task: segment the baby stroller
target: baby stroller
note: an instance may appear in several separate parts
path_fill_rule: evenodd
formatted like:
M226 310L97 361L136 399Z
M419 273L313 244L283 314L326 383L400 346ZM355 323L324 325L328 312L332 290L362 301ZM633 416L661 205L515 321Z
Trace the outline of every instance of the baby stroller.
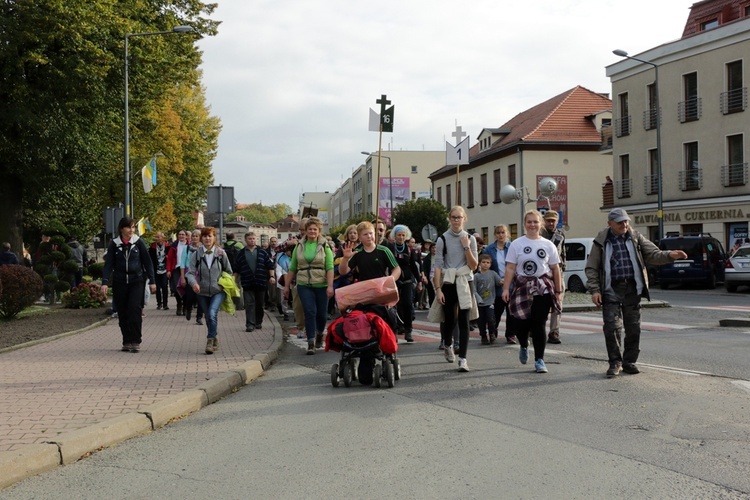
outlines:
M341 351L341 360L331 366L331 382L334 387L339 387L339 380L343 379L345 386L350 387L354 379L358 379L364 385L374 385L379 388L385 382L389 388L393 387L396 380L400 380L400 366L396 354L398 343L392 328L383 317L389 318L387 309L383 306L357 304L355 308L347 308L342 315L328 326L325 350Z

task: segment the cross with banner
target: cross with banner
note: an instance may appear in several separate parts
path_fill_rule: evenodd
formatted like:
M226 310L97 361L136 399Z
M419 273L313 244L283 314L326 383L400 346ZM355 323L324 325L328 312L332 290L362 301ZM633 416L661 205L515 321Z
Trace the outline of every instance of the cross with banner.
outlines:
M370 107L369 124L369 131L374 131L379 132L378 161L377 170L377 177L375 203L379 205L380 174L380 170L382 151L382 133L387 132L392 133L393 129L395 105L387 108L391 101L387 99L386 94L382 94L380 98L376 100L376 104L380 104L380 115ZM379 219L379 208L377 205L375 209L376 216L376 220Z
M457 202L459 198L459 181L460 165L469 165L469 138L467 137L467 133L462 130L462 127L457 125L455 130L451 135L456 139L456 145L455 147L446 141L446 165L456 165L455 198Z

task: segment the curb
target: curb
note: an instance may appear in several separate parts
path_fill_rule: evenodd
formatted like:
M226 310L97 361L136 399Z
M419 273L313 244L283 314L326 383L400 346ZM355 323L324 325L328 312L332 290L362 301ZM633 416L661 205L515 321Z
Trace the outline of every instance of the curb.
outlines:
M591 304L563 304L563 314L566 312L581 312L600 311L601 307L594 306L592 302ZM670 303L660 300L653 300L649 301L641 301L641 308L665 308L672 307Z
M750 327L750 318L728 318L719 321L720 326L725 327Z
M13 351L24 348L52 341L69 336L75 335L104 325L108 322L110 318L106 318L81 329L66 332L52 336L43 338L12 346L0 349L0 354Z
M25 446L19 450L0 452L0 490L25 479L53 469L61 465L66 465L87 457L89 454L138 436L145 435L203 408L238 390L259 378L276 360L285 343L283 328L279 323L281 335L275 334L270 349L257 354L250 360L235 368L206 381L196 387L168 397L161 401L140 410L107 419L87 427L61 434L53 441ZM19 348L88 330L92 327L16 346Z

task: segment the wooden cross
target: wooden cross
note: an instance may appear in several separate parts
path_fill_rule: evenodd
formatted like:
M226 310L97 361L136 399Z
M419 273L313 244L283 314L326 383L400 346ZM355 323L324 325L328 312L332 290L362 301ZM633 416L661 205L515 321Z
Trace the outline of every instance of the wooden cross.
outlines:
M376 103L381 105L380 113L381 119L382 121L382 116L383 116L386 110L386 106L392 103L391 102L391 101L387 99L385 94L382 94L380 99L376 99Z

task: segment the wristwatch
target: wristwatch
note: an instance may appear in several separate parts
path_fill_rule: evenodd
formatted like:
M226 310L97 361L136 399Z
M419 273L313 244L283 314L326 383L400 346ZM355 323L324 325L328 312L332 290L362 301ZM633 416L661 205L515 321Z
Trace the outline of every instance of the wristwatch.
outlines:
M470 246L467 246L463 247L463 250L465 251L470 250Z

